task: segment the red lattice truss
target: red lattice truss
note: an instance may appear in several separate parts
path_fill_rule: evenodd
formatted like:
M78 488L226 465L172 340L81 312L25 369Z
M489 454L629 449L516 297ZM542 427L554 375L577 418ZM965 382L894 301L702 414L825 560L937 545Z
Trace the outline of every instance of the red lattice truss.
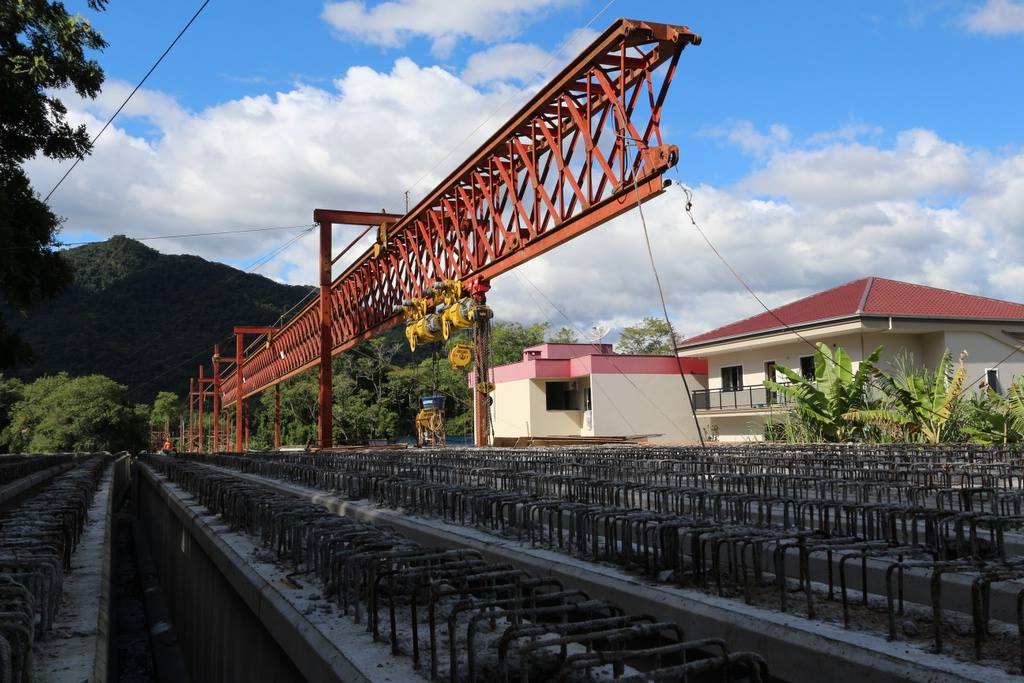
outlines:
M685 45L700 43L700 38L686 27L620 19L544 88L474 154L389 230L385 251L377 258L368 250L331 283L331 325L332 355L398 324L402 319L394 307L423 293L440 279L484 282L592 228L664 191L662 174L677 162L677 147L663 143L659 124L665 97ZM244 398L317 365L320 357L320 304L314 301L261 343L242 364ZM224 405L235 400L239 372L233 371L220 382Z

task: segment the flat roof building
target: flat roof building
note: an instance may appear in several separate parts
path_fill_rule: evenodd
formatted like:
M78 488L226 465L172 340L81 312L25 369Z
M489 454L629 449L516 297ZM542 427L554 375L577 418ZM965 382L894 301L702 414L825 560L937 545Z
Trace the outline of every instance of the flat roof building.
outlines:
M492 368L491 379L495 386L492 396L491 417L494 437L619 436L647 436L652 441L697 442L698 434L679 367L683 367L690 390L707 387L707 363L702 359L616 354L611 344L572 344L546 343L524 349L522 361Z

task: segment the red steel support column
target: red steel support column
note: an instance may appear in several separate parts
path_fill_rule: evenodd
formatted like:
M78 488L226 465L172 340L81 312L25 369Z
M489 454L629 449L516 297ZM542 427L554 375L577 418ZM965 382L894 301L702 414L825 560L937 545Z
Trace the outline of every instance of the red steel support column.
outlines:
M204 429L203 418L205 398L205 385L204 368L201 364L199 367L198 392L198 452L204 452Z
M319 448L324 449L332 448L332 407L333 403L331 361L331 349L332 345L331 324L332 241L331 237L332 223L327 221L320 221L320 295L319 299L320 317L319 416Z
M190 452L192 451L194 428L194 407L193 403L194 393L194 379L190 378L188 401L189 411L188 436L186 452Z
M275 403L274 426L274 449L279 450L281 446L280 415L280 382L275 385Z
M219 345L215 345L212 361L213 369L213 451L215 452L220 450L220 411L221 407L220 403L221 399L220 392L220 360Z
M231 451L231 433L233 429L233 420L232 418L233 414L228 408L225 412L226 429L224 439L224 451Z
M244 334L236 332L236 352L235 357L237 381L235 391L236 400L235 411L235 452L243 452L243 400L244 388L243 384L244 378Z

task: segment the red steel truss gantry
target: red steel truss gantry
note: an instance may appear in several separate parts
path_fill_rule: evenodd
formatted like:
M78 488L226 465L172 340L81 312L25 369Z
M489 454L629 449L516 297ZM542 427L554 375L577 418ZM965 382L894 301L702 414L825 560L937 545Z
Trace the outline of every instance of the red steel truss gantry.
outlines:
M542 89L474 153L405 215L317 209L313 215L320 228L320 296L278 328L236 328L236 357L229 359L215 354L215 368L209 393L215 398L214 423L219 424L219 411L234 404L235 450L243 451L243 400L319 364L320 368L319 446L331 447L331 357L402 322L401 303L422 296L439 280L461 280L481 302L492 278L581 234L663 192L667 182L662 175L678 161L678 147L664 142L660 126L665 99L685 46L701 44L701 37L684 26L619 19ZM336 224L378 226L378 243L333 278L331 228ZM245 333L262 335L247 356L243 342Z

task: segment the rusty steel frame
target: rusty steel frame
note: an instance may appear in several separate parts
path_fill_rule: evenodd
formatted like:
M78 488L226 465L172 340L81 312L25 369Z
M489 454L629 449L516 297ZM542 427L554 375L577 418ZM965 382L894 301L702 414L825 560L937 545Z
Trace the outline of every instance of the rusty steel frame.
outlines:
M678 147L663 143L660 126L665 98L685 46L702 42L688 27L618 19L472 155L404 216L318 209L313 218L320 226L320 296L279 328L267 331L267 342L245 359L239 335L235 369L218 380L223 405L236 404L236 447L242 446L242 400L319 364L320 368L320 447L331 447L331 357L399 324L403 318L395 309L408 299L424 295L437 280L458 279L484 289L493 278L601 224L663 192L667 182L661 176L678 161ZM369 249L332 280L331 228L333 224L371 225L390 221L379 257ZM627 153L627 145L636 146L636 154Z

